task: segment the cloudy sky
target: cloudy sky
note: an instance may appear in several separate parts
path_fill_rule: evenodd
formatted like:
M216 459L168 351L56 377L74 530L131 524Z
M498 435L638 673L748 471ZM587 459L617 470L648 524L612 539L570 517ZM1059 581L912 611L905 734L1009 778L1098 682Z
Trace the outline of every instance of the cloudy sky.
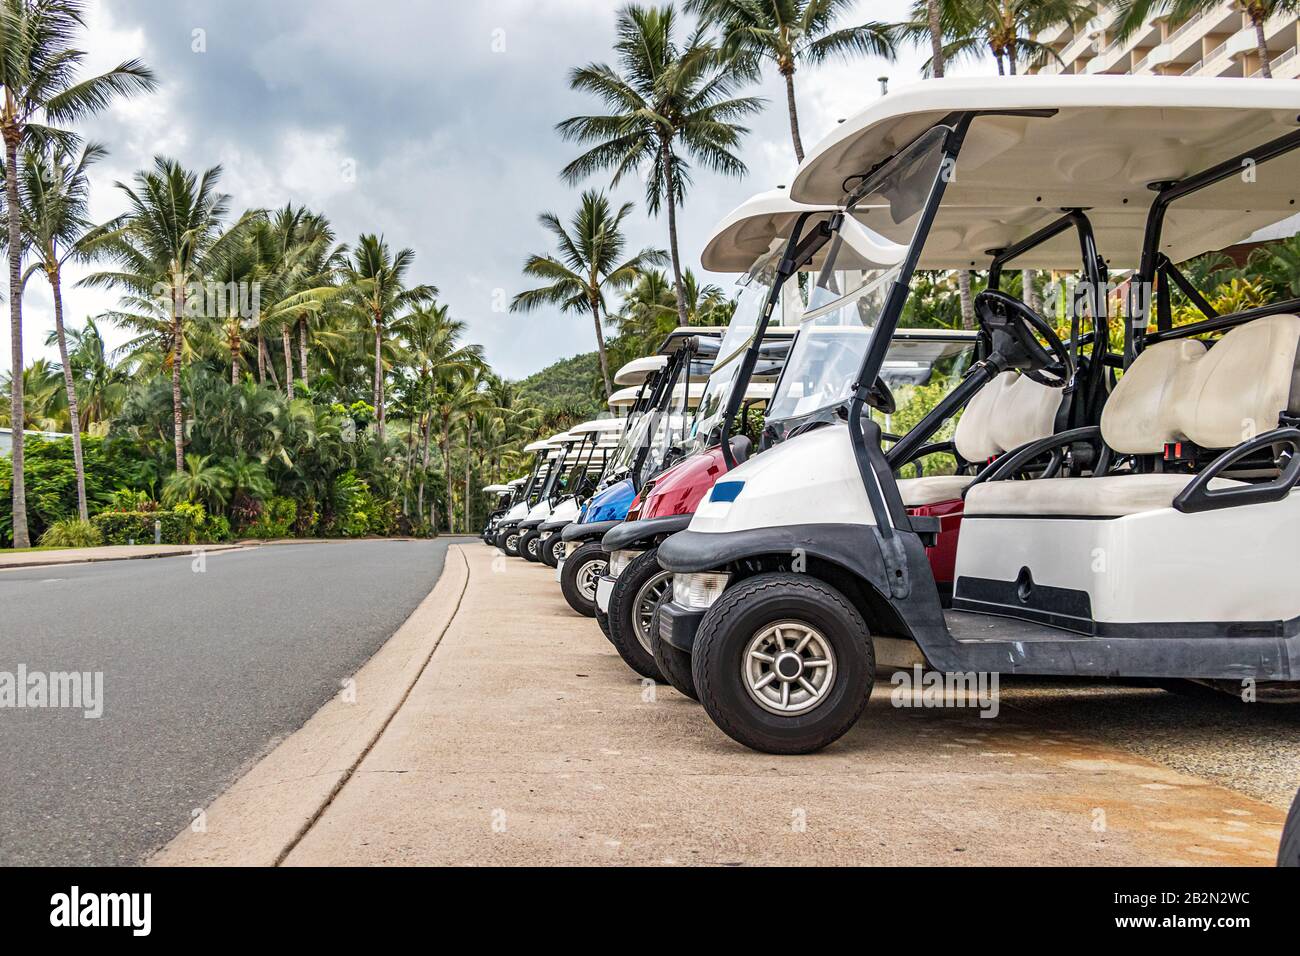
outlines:
M124 210L114 181L125 181L161 153L198 169L220 164L233 209L301 204L326 212L344 242L363 232L382 232L393 247L411 246L417 254L414 280L432 282L502 373L520 378L557 359L595 347L588 319L556 314L511 315L499 306L524 287L519 268L528 253L549 251L548 236L535 221L539 210L552 210L567 220L579 190L564 185L557 172L577 154L552 128L567 116L595 110L593 102L568 90L565 73L575 64L610 59L615 0L479 0L473 3L389 0L358 4L341 0L91 0L87 68L99 71L129 57L140 57L156 71L160 91L114 107L81 130L110 149L110 156L95 170L92 213L103 220ZM712 225L747 196L788 182L795 167L779 78L768 77L757 92L770 102L742 147L749 177L735 181L699 173L679 221L685 264L699 272L698 257ZM881 74L897 85L918 77L921 53L909 50L895 65L870 59L809 69L796 75L805 147L878 95ZM42 345L52 324L49 291L38 279L25 298L25 356L53 354ZM666 222L641 214L642 194L635 182L621 187L617 197L638 202L629 230L630 247L666 246ZM114 293L68 288L65 311L72 325L115 304ZM909 0L861 0L855 19L902 19ZM993 72L982 63L964 72Z

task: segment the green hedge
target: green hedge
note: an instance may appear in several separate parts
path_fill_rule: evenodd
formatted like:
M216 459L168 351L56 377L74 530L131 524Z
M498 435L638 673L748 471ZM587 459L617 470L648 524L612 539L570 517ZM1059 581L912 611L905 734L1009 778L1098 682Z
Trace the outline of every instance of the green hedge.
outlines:
M160 510L148 512L105 512L92 517L92 524L101 532L105 545L124 545L134 538L135 544L153 544L155 521L161 522L161 542L167 544L191 544L196 542L196 529L191 515L169 510Z

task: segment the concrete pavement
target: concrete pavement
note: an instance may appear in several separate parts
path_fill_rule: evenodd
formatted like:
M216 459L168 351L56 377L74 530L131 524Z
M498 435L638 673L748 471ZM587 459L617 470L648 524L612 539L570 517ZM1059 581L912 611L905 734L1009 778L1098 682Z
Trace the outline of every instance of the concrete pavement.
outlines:
M843 741L819 755L783 758L748 752L718 732L698 706L665 687L644 686L627 670L592 622L569 611L549 571L472 543L463 547L469 580L431 656L401 705L308 827L283 849L286 864L1192 864L1271 864L1284 813L1277 808L1068 730L1046 727L1011 706L991 721L970 710L909 710L890 707L888 685L878 685L865 717ZM164 855L166 862L221 862L221 853ZM238 843L238 827L222 839Z

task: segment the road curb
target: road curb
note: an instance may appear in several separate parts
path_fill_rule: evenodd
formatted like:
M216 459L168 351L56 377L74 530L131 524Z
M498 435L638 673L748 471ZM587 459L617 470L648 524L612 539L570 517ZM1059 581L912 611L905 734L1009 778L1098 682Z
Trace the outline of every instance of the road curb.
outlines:
M200 544L179 546L165 551L152 551L148 553L73 557L51 560L22 559L12 562L0 556L0 571L37 568L54 568L77 564L100 563L129 560L143 560L183 556L193 556L200 551L209 554L235 550L242 550L258 546L244 543L236 544Z
M195 811L195 822L147 860L149 865L183 865L272 866L282 861L328 806L406 700L456 614L468 583L470 568L460 545L449 546L442 573L432 590L397 631L354 676L351 697L348 688L329 701L298 730L277 745L209 806Z

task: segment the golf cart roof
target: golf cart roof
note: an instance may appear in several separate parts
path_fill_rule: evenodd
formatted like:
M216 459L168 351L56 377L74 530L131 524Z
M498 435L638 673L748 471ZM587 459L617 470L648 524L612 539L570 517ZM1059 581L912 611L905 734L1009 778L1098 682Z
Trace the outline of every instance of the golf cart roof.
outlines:
M640 392L640 386L634 386L617 390L613 392L608 400L608 404L611 411L632 406L635 402Z
M532 442L525 446L523 450L526 452L535 452L548 450L550 447L549 442L545 440L538 440Z
M1083 208L1092 222L1099 250L1119 269L1137 265L1152 197L1151 184L1183 179L1300 128L1300 85L1260 79L1135 76L1033 76L928 80L891 92L840 125L811 152L800 167L790 191L792 200L813 204L837 203L867 173L955 111L996 111L1002 114L979 116L970 127L919 264L920 269L988 268L993 250L1011 246L1060 216L1064 208ZM1300 151L1261 164L1253 177L1236 177L1180 200L1169 209L1162 231L1162 250L1174 263L1245 240L1252 232L1300 212ZM1066 231L1015 259L1017 267L1076 270L1081 262L1077 238ZM912 227L893 225L881 209L858 209L860 222L891 239L905 240Z
M494 493L503 493L510 490L509 486L504 484L491 484L480 489L482 492L491 494Z
M527 477L522 477L511 480L506 484L511 488L515 488L527 481Z
M603 418L582 423L570 429L569 434L575 437L593 433L600 434L621 431L625 425L624 420L613 418Z
M560 432L545 440L546 445L552 448L557 448L572 440L571 435L567 432Z
M783 188L760 193L747 200L723 218L716 227L701 256L701 265L711 272L746 273L760 257L772 249L774 241L788 239L799 216L806 212L820 213L805 225L805 233L814 222L831 217L838 210L834 204L810 205L794 202ZM806 268L816 268L815 263Z
M671 355L679 350L693 337L699 337L707 343L711 343L714 347L726 330L724 327L706 326L680 326L669 333L659 348L659 354L663 356Z
M633 359L615 372L614 383L621 386L637 386L641 384L654 373L664 367L667 362L667 355L653 355Z

